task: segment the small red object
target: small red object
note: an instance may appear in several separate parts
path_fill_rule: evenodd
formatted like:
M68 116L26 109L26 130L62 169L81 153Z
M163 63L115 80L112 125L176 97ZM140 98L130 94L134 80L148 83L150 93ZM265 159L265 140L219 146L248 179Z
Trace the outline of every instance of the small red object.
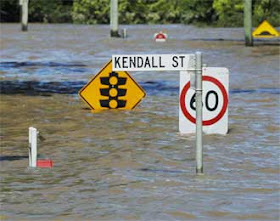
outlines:
M53 167L53 161L50 159L37 159L37 167L42 168L49 168Z
M167 39L167 35L165 33L161 32L157 33L154 35L154 37L155 41L160 42L165 42Z
M160 33L156 35L156 38L159 39L165 39L167 37L162 33Z

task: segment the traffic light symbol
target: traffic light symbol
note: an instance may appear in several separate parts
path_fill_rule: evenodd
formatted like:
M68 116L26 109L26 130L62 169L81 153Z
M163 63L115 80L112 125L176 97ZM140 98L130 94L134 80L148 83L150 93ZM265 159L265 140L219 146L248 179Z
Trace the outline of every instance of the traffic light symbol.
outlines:
M108 86L108 87L100 89L100 93L102 96L106 96L109 98L100 100L100 103L101 107L106 107L110 109L123 108L126 104L126 100L119 99L119 97L125 96L127 91L127 89L119 88L120 85L125 85L127 80L127 78L121 77L119 77L117 72L111 72L108 77L100 77L101 84L104 85Z

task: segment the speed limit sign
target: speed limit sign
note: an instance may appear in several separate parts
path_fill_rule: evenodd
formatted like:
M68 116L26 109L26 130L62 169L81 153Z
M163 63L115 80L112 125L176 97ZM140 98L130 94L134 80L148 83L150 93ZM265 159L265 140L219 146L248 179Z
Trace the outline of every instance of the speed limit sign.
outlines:
M213 67L204 67L202 73L202 85L203 89L202 100L202 116L203 132L207 134L226 134L228 131L228 104L229 100L228 96L229 78L229 72L227 68ZM195 133L196 124L195 126L196 118L195 91L190 84L190 73L187 71L180 71L180 92L179 103L180 101L179 110L179 130L181 134Z

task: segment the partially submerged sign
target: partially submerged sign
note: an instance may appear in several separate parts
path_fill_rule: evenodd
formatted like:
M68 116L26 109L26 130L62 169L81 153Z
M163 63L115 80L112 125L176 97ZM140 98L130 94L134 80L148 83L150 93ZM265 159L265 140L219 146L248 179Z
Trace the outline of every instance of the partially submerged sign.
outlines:
M154 34L154 40L157 42L166 42L167 38L167 34L166 34L161 31L158 33Z
M123 71L112 71L112 60L105 65L105 66L94 78L83 87L79 93L80 97L86 102L91 109L95 110L118 109L132 109L145 97L146 93L127 72Z
M228 102L229 72L227 68L213 67L207 67L203 69L202 76L203 90L202 99L203 105L202 109L203 121L202 123L203 127L203 132L210 134L226 134L228 131ZM191 82L191 74L187 71L181 71L180 74L180 94L179 125L179 130L181 134L195 133L196 127L196 113L195 90L190 86Z
M174 71L187 70L191 67L189 66L194 63L194 54L151 54L147 55L112 55L113 67L113 71Z
M253 37L258 38L272 38L279 37L279 33L270 23L265 20L254 30L253 34L252 32Z

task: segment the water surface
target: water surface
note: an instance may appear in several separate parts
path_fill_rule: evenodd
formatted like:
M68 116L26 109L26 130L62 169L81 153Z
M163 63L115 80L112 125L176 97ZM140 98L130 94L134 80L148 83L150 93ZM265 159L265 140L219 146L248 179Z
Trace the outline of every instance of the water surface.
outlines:
M279 143L280 139L279 42L256 42L255 47L243 47L243 28L196 28L192 26L174 25L143 25L127 26L128 39L111 39L108 34L110 26L62 25L49 25L31 24L27 33L20 32L18 25L1 24L1 102L1 220L8 220L271 220L279 220ZM112 54L193 53L200 50L203 54L203 62L209 66L226 67L230 70L229 132L226 136L212 135L204 135L204 176L195 176L195 135L183 136L178 133L179 93L179 74L175 72L134 72L130 73L147 92L147 97L132 111L108 111L92 113L76 94L110 59ZM53 169L28 169L28 126L38 127L42 137L39 144L39 154L52 158L54 165ZM166 31L170 37L166 43L155 43L152 39L154 33L161 30Z

